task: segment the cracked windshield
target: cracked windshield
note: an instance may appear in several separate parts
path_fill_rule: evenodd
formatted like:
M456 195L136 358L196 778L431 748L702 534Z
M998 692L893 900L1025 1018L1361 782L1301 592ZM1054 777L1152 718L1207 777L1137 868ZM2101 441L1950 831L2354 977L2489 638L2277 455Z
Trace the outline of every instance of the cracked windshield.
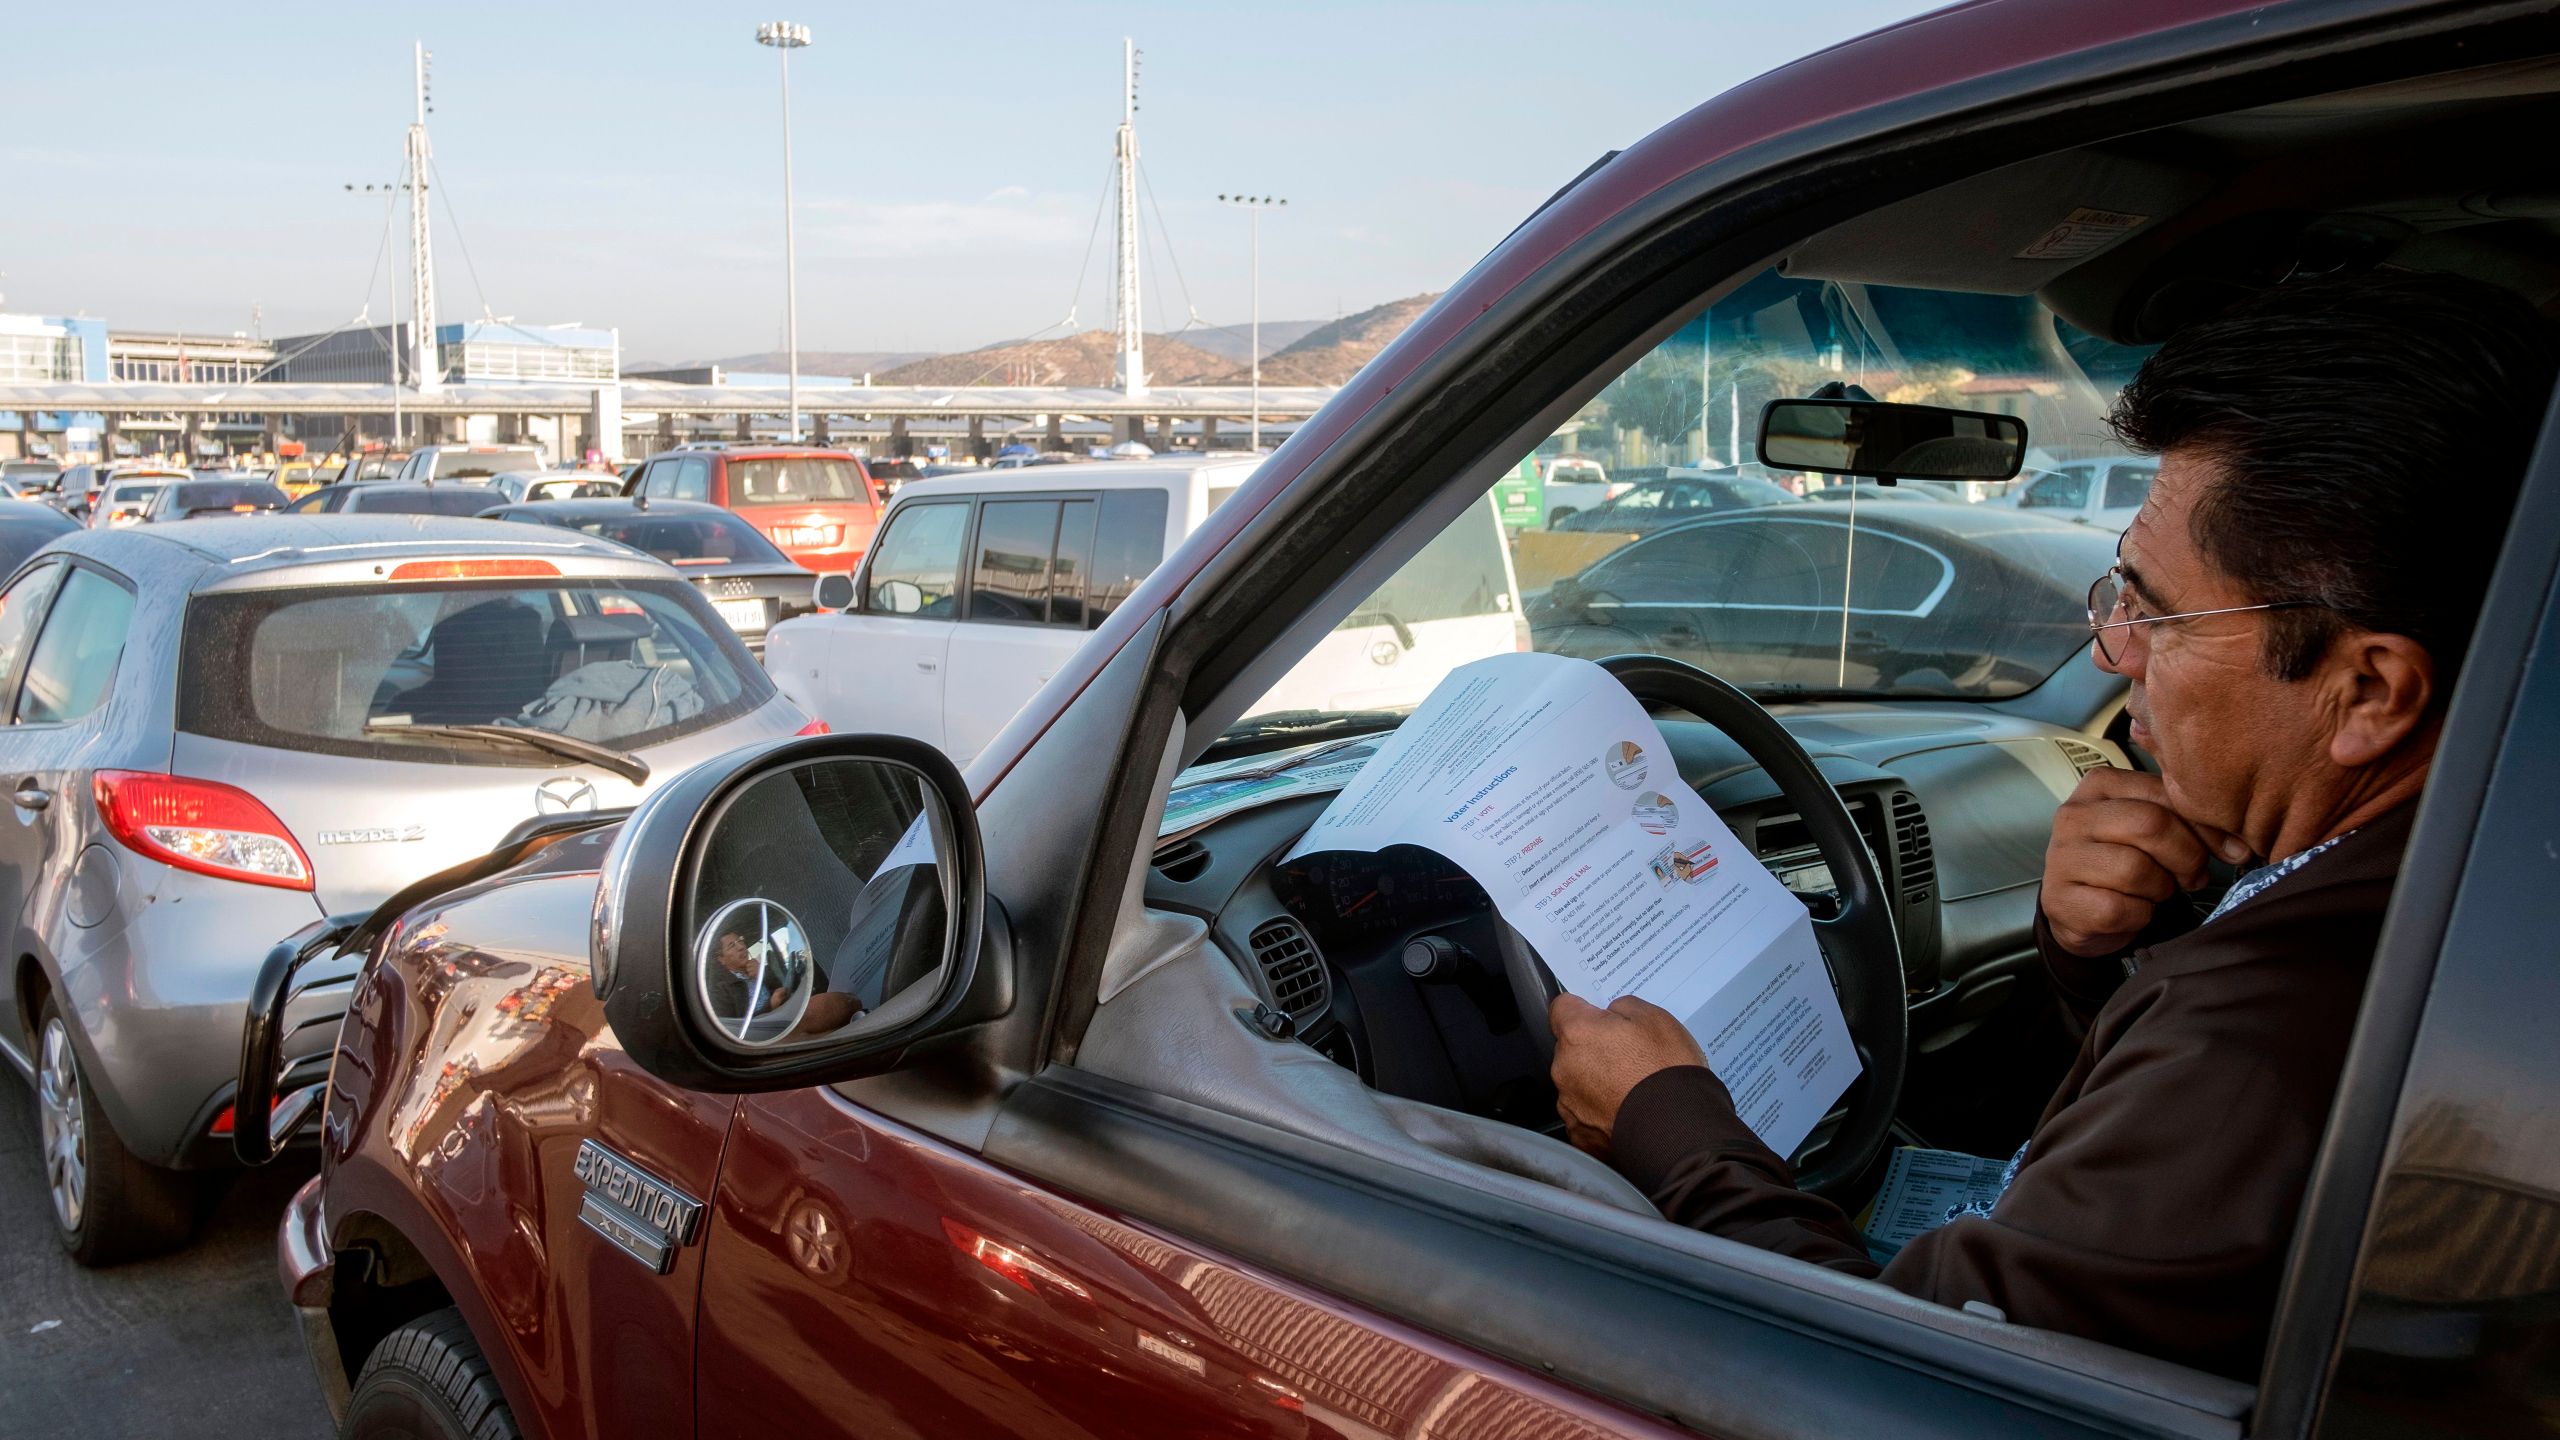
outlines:
M1613 380L1295 666L1243 723L1269 722L1283 712L1411 709L1454 667L1518 648L1596 659L1650 651L1693 663L1763 698L1894 695L1992 699L2032 690L2086 644L2085 595L2148 492L2156 463L2121 451L2103 422L2117 391L2146 352L2090 337L2032 299L1796 279L1768 271L1723 298ZM2011 479L1876 481L1773 468L1755 459L1761 411L1770 401L1819 393L2008 414L2026 422L2029 450Z

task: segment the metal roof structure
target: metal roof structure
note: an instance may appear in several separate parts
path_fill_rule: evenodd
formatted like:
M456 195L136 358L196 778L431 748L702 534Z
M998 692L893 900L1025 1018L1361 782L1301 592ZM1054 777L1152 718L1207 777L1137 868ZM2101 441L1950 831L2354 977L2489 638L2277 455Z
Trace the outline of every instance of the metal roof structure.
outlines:
M426 393L379 384L331 382L248 383L46 382L0 384L0 412L282 414L552 415L588 412L595 401L595 387L584 385L445 385ZM1138 398L1102 387L855 387L802 388L803 412L828 415L1011 416L1057 414L1194 418L1244 416L1253 408L1252 390L1245 386L1159 387ZM784 413L790 404L784 388L623 381L619 401L626 414L724 415ZM1310 416L1336 393L1333 387L1264 386L1259 405L1265 416Z

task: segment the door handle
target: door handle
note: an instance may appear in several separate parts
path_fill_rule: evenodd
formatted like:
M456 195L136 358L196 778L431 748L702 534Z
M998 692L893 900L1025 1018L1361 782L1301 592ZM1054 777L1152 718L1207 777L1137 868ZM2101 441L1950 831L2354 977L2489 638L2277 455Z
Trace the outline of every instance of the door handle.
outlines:
M933 673L939 670L939 662L920 659L915 662L918 670L925 673Z
M29 782L25 782L12 795L13 803L20 808L39 812L49 807L52 798L51 794Z

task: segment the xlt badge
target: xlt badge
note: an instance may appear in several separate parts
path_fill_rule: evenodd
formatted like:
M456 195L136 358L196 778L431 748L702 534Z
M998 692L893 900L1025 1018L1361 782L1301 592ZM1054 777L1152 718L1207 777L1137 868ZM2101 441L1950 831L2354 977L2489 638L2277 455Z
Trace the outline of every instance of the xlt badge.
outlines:
M587 1187L579 1218L588 1227L660 1275L672 1269L674 1247L689 1243L697 1230L702 1204L592 1140L583 1140L575 1157L572 1174Z

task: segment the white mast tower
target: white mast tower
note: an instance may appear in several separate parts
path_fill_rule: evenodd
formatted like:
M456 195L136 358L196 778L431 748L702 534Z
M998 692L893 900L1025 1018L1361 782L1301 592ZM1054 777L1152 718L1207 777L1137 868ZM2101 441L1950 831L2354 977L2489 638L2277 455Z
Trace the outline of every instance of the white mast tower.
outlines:
M1115 315L1118 353L1115 380L1124 395L1135 398L1147 394L1140 301L1139 249L1141 240L1138 197L1137 146L1134 129L1139 52L1131 39L1124 37L1124 117L1116 136L1118 203Z
M425 121L429 110L429 69L432 58L420 42L413 42L415 118L407 133L406 150L410 187L412 270L410 376L420 392L436 391L441 379L435 341L436 314L428 190L430 151Z

